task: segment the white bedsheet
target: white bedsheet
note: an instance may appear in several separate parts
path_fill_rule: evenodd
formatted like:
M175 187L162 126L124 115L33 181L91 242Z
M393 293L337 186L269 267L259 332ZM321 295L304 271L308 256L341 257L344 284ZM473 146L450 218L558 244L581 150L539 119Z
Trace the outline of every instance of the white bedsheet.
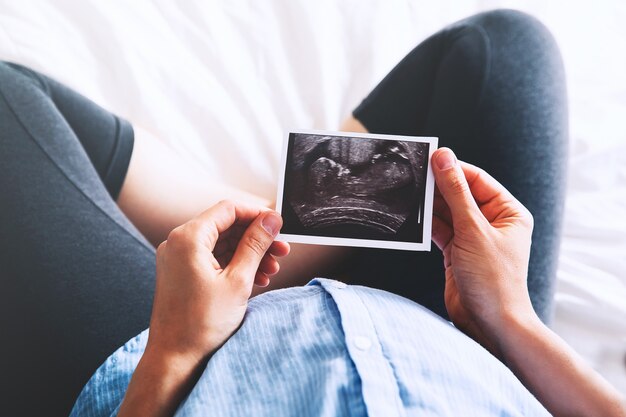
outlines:
M528 0L524 1L327 0L141 1L62 0L53 2L0 0L0 58L22 63L54 76L106 107L155 132L190 161L199 164L217 179L270 197L274 195L283 132L291 127L334 129L367 92L416 43L449 22L486 8L510 6L531 12L549 24L562 48L568 73L572 127L572 144L566 215L558 277L557 306L554 328L622 391L626 392L626 139L626 47L626 4L618 0L599 0L588 6L581 2Z

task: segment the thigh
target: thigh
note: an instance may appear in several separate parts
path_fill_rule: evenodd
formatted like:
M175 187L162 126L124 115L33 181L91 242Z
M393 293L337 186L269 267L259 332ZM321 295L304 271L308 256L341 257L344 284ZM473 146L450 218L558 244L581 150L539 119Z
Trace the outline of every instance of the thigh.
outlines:
M151 306L154 276L154 250L119 211L69 123L42 87L19 71L0 62L0 329L2 336L0 347L0 408L10 415L56 415L67 414L84 383L109 354L131 337L148 326Z
M429 38L410 52L373 91L354 112L354 116L371 132L394 134L439 136L441 146L451 147L460 158L484 168L508 188L534 214L535 222L528 280L532 301L541 318L547 321L550 316L564 198L568 128L565 84L562 63L555 42L544 26L533 18L519 12L507 10L483 13L456 23ZM382 282L392 290L412 298L445 316L443 301L444 276L441 254L436 250L430 253L413 254L369 251L358 259L364 277Z

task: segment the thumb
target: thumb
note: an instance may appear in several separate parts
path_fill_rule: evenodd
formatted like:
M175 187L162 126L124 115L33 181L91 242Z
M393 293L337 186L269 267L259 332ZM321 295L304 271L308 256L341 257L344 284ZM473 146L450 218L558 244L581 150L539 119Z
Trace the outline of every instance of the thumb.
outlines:
M227 268L236 272L240 277L254 279L255 275L260 263L282 226L282 219L280 215L273 211L265 211L258 216L248 227L241 238L238 244L232 259Z
M451 213L453 223L477 218L475 214L481 214L479 209L473 197L468 183L462 168L453 152L447 148L442 148L435 151L432 158L434 163L432 165L436 183L438 188L447 204Z

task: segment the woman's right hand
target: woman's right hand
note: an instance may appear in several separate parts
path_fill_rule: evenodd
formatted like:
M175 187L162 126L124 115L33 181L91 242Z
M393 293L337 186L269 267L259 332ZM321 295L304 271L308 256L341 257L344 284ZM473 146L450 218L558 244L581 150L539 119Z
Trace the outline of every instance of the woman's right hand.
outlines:
M533 220L529 211L500 184L486 172L472 165L458 161L451 150L442 147L433 154L432 166L437 186L434 203L433 240L442 251L444 256L446 282L445 287L445 302L450 317L456 326L468 334L495 354L500 357L497 337L506 325L506 319L511 316L536 318L527 289L527 275Z
M237 331L243 320L254 284L264 286L269 283L269 277L279 271L278 257L288 255L290 247L288 243L274 240L283 223L279 213L260 207L248 206L228 201L222 201L169 233L168 239L159 246L156 256L156 287L147 345L130 382L118 416L162 416L173 415L176 408L189 392L212 354L218 349Z

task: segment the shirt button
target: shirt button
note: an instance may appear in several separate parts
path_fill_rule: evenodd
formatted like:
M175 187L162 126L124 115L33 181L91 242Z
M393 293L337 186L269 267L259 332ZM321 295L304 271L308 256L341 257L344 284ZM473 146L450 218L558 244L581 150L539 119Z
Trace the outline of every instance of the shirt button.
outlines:
M370 339L366 337L362 336L358 336L354 337L353 342L356 348L362 351L366 351L367 350L371 347L372 343Z
M347 287L347 284L344 283L339 281L335 281L333 284L334 287L339 289L343 289Z

